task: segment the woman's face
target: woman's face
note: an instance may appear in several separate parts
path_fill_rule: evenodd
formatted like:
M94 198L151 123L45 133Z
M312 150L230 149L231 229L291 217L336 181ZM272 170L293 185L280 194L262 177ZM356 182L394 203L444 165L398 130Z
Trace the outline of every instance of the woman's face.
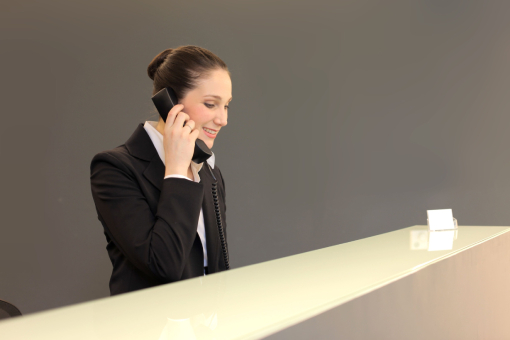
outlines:
M218 69L213 71L207 76L200 79L197 87L192 90L188 91L179 102L184 105L183 112L187 113L195 123L195 128L199 130L198 138L204 141L209 148L212 148L215 140L219 133L221 128L227 125L228 109L228 105L232 98L232 84L228 72L222 69Z

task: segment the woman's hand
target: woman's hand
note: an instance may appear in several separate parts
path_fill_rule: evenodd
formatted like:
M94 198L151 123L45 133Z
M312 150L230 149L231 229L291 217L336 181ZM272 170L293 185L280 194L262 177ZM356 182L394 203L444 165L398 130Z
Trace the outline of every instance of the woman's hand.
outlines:
M165 153L165 176L173 174L178 174L187 176L190 165L193 155L196 140L199 134L198 130L194 129L195 125L194 121L190 119L189 115L181 111L185 106L181 104L176 104L169 112L165 125L163 137L163 142ZM186 122L185 126L182 125Z

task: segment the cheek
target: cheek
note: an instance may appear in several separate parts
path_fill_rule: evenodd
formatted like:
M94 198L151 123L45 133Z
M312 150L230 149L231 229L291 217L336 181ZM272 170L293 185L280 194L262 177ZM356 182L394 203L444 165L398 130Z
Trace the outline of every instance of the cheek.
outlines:
M198 126L202 126L208 123L209 121L213 119L213 116L210 109L203 107L205 108L198 108L194 111L192 116L190 113L190 118L195 121L196 125Z

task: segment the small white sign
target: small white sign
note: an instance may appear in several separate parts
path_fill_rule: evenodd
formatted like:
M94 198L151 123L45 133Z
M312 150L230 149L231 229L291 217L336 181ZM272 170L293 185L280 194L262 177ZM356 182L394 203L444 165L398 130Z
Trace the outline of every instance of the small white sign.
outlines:
M432 230L442 230L455 229L453 218L452 209L441 209L437 210L427 210L429 229Z

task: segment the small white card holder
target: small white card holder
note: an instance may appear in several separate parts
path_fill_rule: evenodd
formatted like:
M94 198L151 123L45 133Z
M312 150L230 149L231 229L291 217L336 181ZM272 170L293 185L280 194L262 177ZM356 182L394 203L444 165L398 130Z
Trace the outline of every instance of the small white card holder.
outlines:
M453 246L453 241L457 238L458 226L458 222L453 216L452 209L442 209L438 210L428 210L427 213L428 216L427 223L429 230L428 251L452 250Z
M416 250L441 251L453 249L454 240L456 240L458 236L458 221L453 217L451 209L443 209L439 210L427 210L428 219L427 220L428 230L422 229L410 230L410 250Z
M434 231L451 230L458 230L458 222L456 218L452 218L454 227L453 228L441 229L431 229L429 221L429 219L427 219L427 225L429 229L429 231Z
M427 210L427 224L430 232L431 231L456 230L458 229L458 224L457 219L453 218L452 209L441 209L439 210Z

